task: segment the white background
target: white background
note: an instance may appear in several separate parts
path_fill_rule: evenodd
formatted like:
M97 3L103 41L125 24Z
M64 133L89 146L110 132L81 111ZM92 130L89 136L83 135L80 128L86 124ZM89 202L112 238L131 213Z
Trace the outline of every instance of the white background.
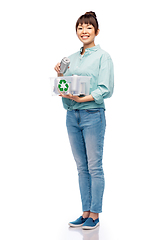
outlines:
M163 144L163 120L162 107L163 99L162 92L163 72L162 65L163 47L162 24L163 20L161 0L150 1L140 0L80 1L71 0L67 1L44 0L13 1L7 0L0 3L0 131L0 240L18 239L30 240L55 239L65 240L82 239L117 239L163 239L162 227L163 223L163 178L162 169L163 154L162 150ZM100 216L101 226L97 235L94 231L94 236L84 235L81 230L77 231L69 230L67 223L80 216L81 212L81 205L78 187L76 166L73 159L67 135L65 123L66 112L63 108L60 97L51 97L49 77L56 76L54 69L55 64L63 58L79 50L81 44L75 34L75 24L78 17L88 11L96 11L100 27L100 33L95 42L111 55L114 64L115 80L115 90L113 96L105 101L107 125L103 160L106 183L103 208L103 212Z

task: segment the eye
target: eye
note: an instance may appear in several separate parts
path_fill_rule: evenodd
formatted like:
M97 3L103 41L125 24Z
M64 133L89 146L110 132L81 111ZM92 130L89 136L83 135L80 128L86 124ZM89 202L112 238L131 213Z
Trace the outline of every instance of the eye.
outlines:
M88 29L92 29L94 27L92 25L88 25L87 28Z

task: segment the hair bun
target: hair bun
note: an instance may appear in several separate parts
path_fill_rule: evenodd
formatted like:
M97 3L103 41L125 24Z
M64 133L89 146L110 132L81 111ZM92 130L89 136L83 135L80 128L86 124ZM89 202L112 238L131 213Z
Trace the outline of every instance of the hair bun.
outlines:
M91 12L86 12L85 15L91 15L96 18L97 18L95 12L89 11Z

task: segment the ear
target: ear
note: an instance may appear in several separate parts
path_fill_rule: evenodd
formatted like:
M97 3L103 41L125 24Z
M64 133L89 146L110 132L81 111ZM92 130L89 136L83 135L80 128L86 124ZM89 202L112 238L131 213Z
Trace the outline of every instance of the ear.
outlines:
M99 28L96 33L96 36L99 34L100 30Z

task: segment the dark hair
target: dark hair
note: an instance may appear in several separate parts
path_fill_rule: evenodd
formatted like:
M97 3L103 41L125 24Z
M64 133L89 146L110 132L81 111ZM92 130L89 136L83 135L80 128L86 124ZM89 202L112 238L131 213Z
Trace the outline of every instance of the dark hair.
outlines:
M89 24L94 26L95 30L95 33L97 33L97 31L99 28L99 26L95 12L89 11L91 12L86 12L84 15L80 16L76 23L76 30L77 32L78 25L81 24L81 25L85 23L85 24Z

